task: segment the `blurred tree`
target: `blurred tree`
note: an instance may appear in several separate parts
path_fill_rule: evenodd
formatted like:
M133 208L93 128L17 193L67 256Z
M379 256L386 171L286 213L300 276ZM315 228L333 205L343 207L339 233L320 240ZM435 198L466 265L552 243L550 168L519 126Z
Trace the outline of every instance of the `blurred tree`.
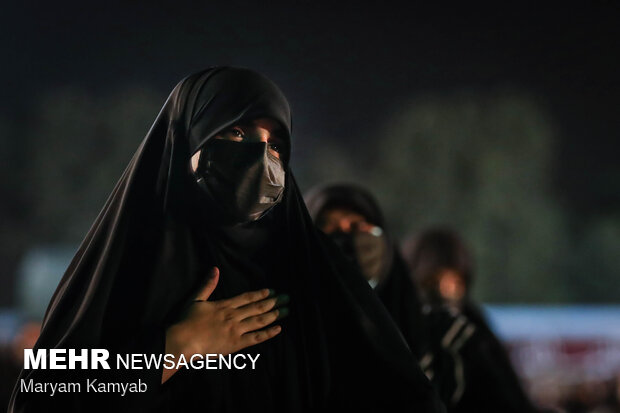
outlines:
M532 97L508 91L491 95L483 96L466 93L417 99L405 106L388 121L382 133L373 170L368 176L380 197L385 200L388 215L400 233L423 228L429 225L448 225L456 229L472 247L476 260L476 294L485 301L560 301L570 299L570 288L563 281L562 260L565 256L567 237L564 216L551 191L554 163L555 139L553 126L543 107Z
M132 89L108 92L105 96L96 98L85 91L68 88L49 93L41 100L30 130L28 162L29 188L34 209L32 219L37 229L35 242L58 242L75 243L81 241L141 141L151 125L164 101L164 97L146 89Z
M574 290L579 292L579 298L584 301L593 302L619 302L620 295L620 215L600 215L590 220L585 226L585 233L576 238L573 249L575 253L569 258L570 267L568 272L570 276L569 281Z
M337 181L356 182L370 188L379 197L394 234L402 236L430 225L449 225L458 230L472 247L477 263L476 297L486 301L539 302L619 300L614 296L618 282L620 229L617 218L603 217L583 226L585 232L578 237L568 231L567 220L551 189L555 157L555 131L544 107L535 98L519 93L506 91L490 95L463 93L422 97L401 105L375 134L356 137L357 147L326 136L315 137L312 149L296 154L295 169L301 184ZM165 97L148 89L134 88L106 93L97 97L80 89L68 88L47 94L33 110L33 114L16 129L0 120L4 174L1 191L10 195L3 204L2 259L8 272L14 271L15 258L29 246L45 243L79 243L91 224L162 105Z
M325 179L325 168L337 164L338 172L327 179L356 181L370 188L379 198L394 232L400 236L433 225L448 225L459 231L472 248L476 259L476 296L486 301L559 301L572 299L571 288L564 282L563 261L566 257L567 234L563 214L551 191L554 156L554 130L544 108L531 97L507 91L492 95L482 96L469 93L421 97L401 106L363 149L359 150L352 161L346 161L347 157L341 157L340 162L332 160L341 150L323 147L321 152L331 156L315 157L315 167L307 166L306 173L314 170L314 177Z
M25 153L24 137L21 129L16 127L18 120L12 122L4 118L0 118L0 164L2 180L0 182L0 194L2 201L0 205L1 226L0 231L0 280L3 287L0 291L0 303L8 303L12 301L13 296L15 270L21 254L27 244L30 231L29 220L31 209L27 201L28 186L25 177Z

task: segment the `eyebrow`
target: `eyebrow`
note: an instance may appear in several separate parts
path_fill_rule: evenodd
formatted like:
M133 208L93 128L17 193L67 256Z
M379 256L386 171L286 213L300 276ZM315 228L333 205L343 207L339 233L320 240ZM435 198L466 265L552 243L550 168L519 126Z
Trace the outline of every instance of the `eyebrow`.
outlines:
M283 136L283 132L285 132L281 129L275 129L270 135L273 139L282 143L286 143L289 141Z

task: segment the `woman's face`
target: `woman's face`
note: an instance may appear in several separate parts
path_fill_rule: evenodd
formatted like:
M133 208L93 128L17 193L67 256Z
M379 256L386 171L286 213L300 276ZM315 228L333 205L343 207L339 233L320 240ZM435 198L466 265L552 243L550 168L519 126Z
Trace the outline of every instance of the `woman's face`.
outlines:
M329 234L339 231L346 233L359 232L371 232L375 226L369 223L364 216L350 209L337 207L339 208L330 208L322 213L319 221L321 221L320 228L324 233Z
M258 118L246 123L235 125L217 134L214 139L223 139L238 142L263 142L268 144L268 149L271 154L285 162L285 157L288 152L286 134L278 122L270 118ZM191 169L195 172L198 166L201 149L191 157Z
M461 301L464 297L466 293L466 287L465 280L459 272L453 269L447 268L441 270L437 276L437 286L440 295L445 301L457 303Z

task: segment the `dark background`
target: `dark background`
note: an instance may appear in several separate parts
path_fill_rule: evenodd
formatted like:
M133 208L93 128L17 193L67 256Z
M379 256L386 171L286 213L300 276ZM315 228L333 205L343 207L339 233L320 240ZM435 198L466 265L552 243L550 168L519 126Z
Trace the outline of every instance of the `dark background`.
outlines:
M2 233L0 306L16 305L14 291L22 257L36 245L78 245L175 83L186 75L210 65L240 65L260 71L280 85L292 104L294 123L293 166L303 190L325 180L346 180L363 183L375 191L388 214L392 232L399 238L428 224L448 224L460 231L473 247L479 270L477 297L489 301L524 302L618 302L620 254L620 183L618 99L620 92L618 1L596 2L545 10L536 4L502 5L501 9L443 6L431 8L387 2L331 2L205 2L188 5L157 2L4 4L2 14L0 143L2 150ZM442 159L462 160L464 167L453 170L440 165ZM400 158L400 145L413 147L410 158ZM444 179L437 171L447 171L458 179ZM418 161L422 146L431 154ZM463 182L461 170L475 177ZM421 168L424 159L437 159Z

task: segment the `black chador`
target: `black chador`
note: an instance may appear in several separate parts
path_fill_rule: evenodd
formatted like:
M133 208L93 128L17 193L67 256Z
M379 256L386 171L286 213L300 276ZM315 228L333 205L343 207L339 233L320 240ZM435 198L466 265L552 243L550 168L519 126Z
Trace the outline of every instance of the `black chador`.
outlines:
M24 370L20 378L38 381L70 381L92 379L109 382L145 382L149 391L124 396L86 393L68 393L52 397L14 390L10 412L71 411L188 411L233 412L396 411L434 412L442 411L430 385L398 331L368 284L324 241L312 223L288 163L288 147L281 163L265 159L264 146L215 142L213 136L239 123L265 117L278 122L289 147L291 142L291 120L288 102L275 84L250 70L218 67L201 71L182 80L174 89L85 238L50 302L37 348L106 348L112 353L165 353L165 330L180 319L213 266L220 268L219 282L210 300L220 300L265 287L290 295L289 316L281 321L282 333L271 339L242 351L260 355L255 370L181 370L161 385L162 370ZM220 172L216 181L200 181L190 167L190 157L204 149L206 166ZM252 219L243 224L231 225L229 219L245 214ZM263 168L258 174L252 165ZM258 203L242 203L255 198ZM228 155L226 166L220 162Z

